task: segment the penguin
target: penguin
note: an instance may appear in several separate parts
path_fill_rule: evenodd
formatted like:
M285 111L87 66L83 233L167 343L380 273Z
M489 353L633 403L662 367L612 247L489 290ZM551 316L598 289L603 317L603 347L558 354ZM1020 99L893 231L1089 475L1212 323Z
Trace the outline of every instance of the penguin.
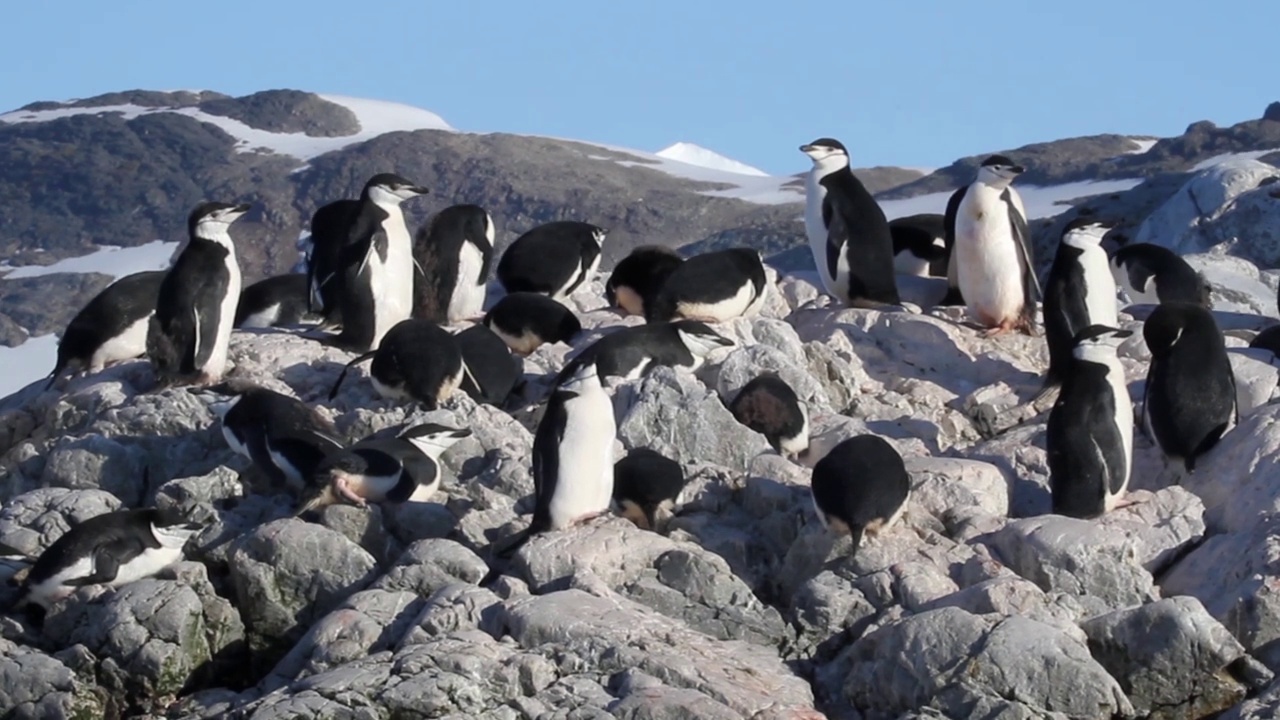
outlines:
M811 480L811 496L818 519L826 529L838 535L850 535L852 542L850 555L856 554L864 534L875 536L896 524L904 512L911 493L910 479L902 457L887 441L875 435L860 435L843 440L813 466Z
M434 410L451 397L461 384L465 371L460 348L456 337L430 320L408 319L397 324L384 337L376 350L362 354L348 363L339 376L330 393L329 399L334 400L350 368L371 359L370 382L381 397L393 400L412 400L422 403L427 410Z
M1249 343L1249 348L1258 348L1268 350L1280 358L1280 325L1276 325L1265 329L1258 333Z
M1101 242L1112 223L1082 215L1066 225L1045 285L1043 305L1044 327L1049 353L1049 365L1045 381L1045 390L1061 385L1072 365L1078 335L1087 328L1095 325L1114 327L1118 325L1116 289Z
M241 274L233 241L228 231L230 225L249 211L250 205L207 202L199 205L190 213L188 221L189 241L181 250L161 283L155 312L149 322L146 345L147 353L161 387L181 383L204 385L218 383L226 369L228 348L241 288Z
M958 191L949 203L946 219L948 234L953 240L948 278L953 278L970 312L989 338L1015 329L1033 335L1037 301L1040 295L1025 210L1020 196L1010 183L1026 169L1001 155L992 155L982 162L974 182Z
M589 362L595 364L600 377L620 377L626 380L634 380L644 376L657 366L687 367L695 371L704 363L707 356L719 348L733 347L734 342L717 333L705 323L691 319L676 322L626 327L606 335L585 349L565 365L557 379L557 384L571 376L579 366Z
M413 317L431 320L439 324L451 324L466 319L475 319L482 311L492 259L495 228L491 215L476 204L449 206L435 215L415 236L412 254L419 270L415 275Z
M348 240L351 220L360 205L360 200L342 199L327 204L317 209L312 217L310 225L310 249L306 256L309 311L322 316L327 327L338 327L341 323L341 306L339 300L343 293L344 275L342 271L343 254Z
M248 286L242 291L238 302L234 322L234 328L265 328L279 326L294 326L302 324L313 324L316 320L309 310L307 275L298 273L269 277Z
M241 381L228 381L211 387L191 391L207 401L210 409L219 417L222 434L229 448L250 460L277 485L300 493L305 489L316 468L327 455L343 447L344 443L332 422L315 410L296 398Z
M502 297L486 314L482 322L502 339L512 351L521 356L527 356L543 344L563 343L568 344L582 331L581 322L571 309L545 295L528 292L517 292Z
M1063 369L1062 390L1048 417L1046 444L1053 514L1085 519L1096 518L1120 506L1129 481L1132 464L1134 416L1124 371L1117 355L1117 348L1132 332L1096 324L1081 329L1074 339L1070 365Z
M618 506L620 514L642 530L657 530L668 522L686 482L684 471L679 463L650 448L634 448L614 465L613 501Z
M485 325L475 325L454 335L466 370L459 388L479 403L502 407L511 393L523 379L523 362L516 358L502 339Z
M682 264L683 258L673 249L660 245L647 245L634 248L627 256L617 263L605 286L605 299L609 306L619 308L623 315L645 316L645 304L653 298L674 270Z
M294 516L301 516L344 501L363 508L368 502L387 503L426 502L434 496L441 484L440 458L453 445L472 434L468 428L455 428L433 423L424 423L404 429L393 438L370 438L330 455L316 468L312 488Z
M557 221L540 225L519 236L504 252L496 268L497 278L507 293L522 292L534 292L547 295L563 304L575 290L591 279L600 264L603 243L609 231L592 224L578 221Z
M49 390L67 369L81 369L88 373L97 373L107 366L145 355L149 321L155 310L165 271L148 271L128 275L117 280L97 294L74 316L59 340L56 363L45 389Z
M746 248L735 248L701 254L687 259L673 270L651 301L644 303L646 321L650 323L668 322L679 318L706 322L723 322L738 317L750 317L758 314L767 297L767 279L762 259L757 250Z
M1181 460L1186 472L1193 473L1197 459L1213 448L1225 433L1238 422L1236 383L1222 333L1208 309L1196 303L1178 302L1161 302L1144 323L1143 336L1152 356L1148 371L1142 409L1144 425L1149 435L1171 462Z
M41 554L24 578L15 610L31 603L46 609L85 586L103 584L113 588L154 575L162 569L183 559L183 546L204 526L183 521L173 515L154 508L115 511L93 517L71 527Z
M338 302L342 316L342 333L324 340L330 344L355 352L366 352L377 348L383 336L398 323L410 318L412 312L414 275L413 246L400 205L406 200L427 194L429 190L395 174L382 173L372 177L365 185L358 206L350 217L340 268L343 277Z
M851 171L849 155L843 144L831 138L822 138L799 148L814 161L806 180L806 231L817 268L826 292L855 307L874 307L900 304L895 276L893 239L884 212L872 195Z
M729 410L738 422L756 432L763 434L774 450L788 458L802 460L808 453L810 431L807 405L800 401L793 389L775 373L766 373L756 377L741 389L729 405Z
M1132 304L1156 304L1164 302L1188 302L1211 308L1211 289L1205 278L1175 252L1159 245L1147 243L1137 243L1124 246L1111 255L1109 265L1116 284L1126 295Z
M945 220L943 215L935 213L924 213L890 220L889 227L893 242L895 272L899 274L928 277L945 277L949 255L949 250L945 243Z

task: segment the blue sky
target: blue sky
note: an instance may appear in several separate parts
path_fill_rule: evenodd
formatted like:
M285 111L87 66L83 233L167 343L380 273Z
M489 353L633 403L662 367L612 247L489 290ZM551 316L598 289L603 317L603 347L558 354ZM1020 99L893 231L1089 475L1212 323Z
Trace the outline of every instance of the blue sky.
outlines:
M759 2L755 0L614 2L351 1L191 3L153 0L119 3L66 0L58 3L11 3L5 9L5 41L0 44L0 109L9 110L36 100L83 97L119 89L211 89L235 95L283 87L400 101L433 110L458 129L542 134L612 143L653 151L680 140L696 143L773 173L798 172L809 165L796 146L820 136L836 136L850 148L856 165L940 166L958 157L1062 137L1108 132L1169 135L1202 118L1224 125L1260 116L1268 101L1280 99L1268 33L1280 24L1280 2L1252 0L1215 9L1200 2L1009 2Z

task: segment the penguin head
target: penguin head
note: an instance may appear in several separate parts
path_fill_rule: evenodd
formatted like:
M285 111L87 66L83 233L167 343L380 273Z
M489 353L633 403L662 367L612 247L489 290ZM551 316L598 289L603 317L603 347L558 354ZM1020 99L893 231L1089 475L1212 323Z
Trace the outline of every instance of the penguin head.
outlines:
M590 384L600 385L599 372L594 357L577 364L567 376L559 383L558 388L572 392L578 392Z
M1188 327L1194 327L1197 334L1205 332L1221 332L1209 309L1192 302L1161 302L1143 324L1143 337L1154 359L1158 359L1165 356L1174 349L1183 336Z
M1025 167L1016 164L1007 157L1002 155L992 155L983 160L978 171L978 180L987 184L999 187L1007 186L1019 175L1025 172Z
M1062 243L1078 249L1086 249L1092 247L1100 247L1103 239L1116 224L1114 220L1101 219L1090 216L1081 216L1074 219L1065 226L1062 237Z
M1118 347L1134 333L1130 331L1099 324L1095 324L1087 327L1077 333L1074 339L1073 356L1078 359L1084 360L1101 361L1109 357L1114 358Z
M191 212L188 219L189 236L215 240L227 236L228 226L248 212L251 207L249 203L239 204L232 204L211 201L202 203Z
M205 528L204 524L190 521L180 513L173 509L154 509L147 510L147 515L150 522L150 531L156 541L166 548L183 548L189 539Z
M809 156L816 167L836 169L849 166L849 158L848 151L842 143L832 138L821 138L800 147L800 151Z
M592 236L597 245L602 246L610 230L599 227L595 227L592 231Z
M733 341L719 334L706 324L700 321L688 320L681 320L673 324L681 341L693 355L700 358L705 357L717 349L735 346Z
M406 429L399 433L399 437L409 441L419 450L436 462L447 450L459 441L472 435L471 430L464 428L459 429L433 423L423 423Z
M378 204L396 206L408 199L429 193L428 188L416 185L402 176L391 173L380 173L369 179L364 188L364 196Z

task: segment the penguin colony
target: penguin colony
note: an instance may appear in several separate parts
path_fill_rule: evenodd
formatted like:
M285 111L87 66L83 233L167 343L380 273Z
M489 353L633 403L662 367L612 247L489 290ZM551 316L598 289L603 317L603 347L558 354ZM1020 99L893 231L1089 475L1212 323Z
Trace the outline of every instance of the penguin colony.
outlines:
M227 350L233 328L282 328L353 353L329 396L334 397L350 370L370 360L369 383L382 398L435 410L460 391L503 410L524 380L521 358L547 343L571 343L584 329L566 300L599 271L609 230L587 222L557 220L520 234L500 255L494 219L477 204L447 206L411 235L401 206L430 191L397 174L380 173L367 180L357 199L337 199L314 211L306 273L268 278L243 289L233 224L252 210L248 204L202 203L188 217L188 241L167 270L122 277L88 303L63 333L48 390L74 371L92 375L108 365L146 356L160 388L181 384L213 410L228 448L247 458L267 481L294 493L297 515L307 520L328 506L429 502L445 481L444 457L471 429L422 422L351 441L308 404L228 371ZM887 220L881 207L851 171L849 152L840 141L824 137L799 147L810 158L804 226L823 290L842 306L868 308L900 305L896 274L947 278L947 304L964 304L978 333L1043 332L1051 362L1040 398L1058 392L1049 414L1046 441L1054 513L1092 519L1123 505L1131 474L1135 425L1139 422L1170 462L1187 473L1238 422L1234 379L1222 335L1209 309L1207 285L1181 258L1151 245L1128 245L1108 256L1101 246L1110 223L1086 217L1067 225L1043 289L1036 272L1023 202L1012 183L1025 169L999 154L982 161L971 183L955 190L943 214ZM605 284L604 304L622 316L641 316L646 322L611 331L570 359L555 373L536 428L530 465L535 487L531 520L524 529L493 542L491 580L502 572L502 562L538 533L554 533L616 511L642 529L661 533L678 514L685 477L682 465L647 447L615 459L616 420L607 386L635 381L661 365L698 369L712 353L735 345L713 325L759 313L771 288L758 252L738 247L686 258L666 247L646 245L620 260ZM741 387L725 405L739 422L764 436L777 455L810 468L814 519L856 553L865 539L890 531L910 508L911 478L895 446L872 433L847 438L820 452L810 445L809 406L782 377L765 372ZM201 526L152 507L111 512L75 525L19 575L22 603L46 608L90 584L120 586L182 559L182 548ZM1158 303L1140 333L1152 355L1138 421L1116 350L1135 333L1117 327L1119 291L1136 303Z

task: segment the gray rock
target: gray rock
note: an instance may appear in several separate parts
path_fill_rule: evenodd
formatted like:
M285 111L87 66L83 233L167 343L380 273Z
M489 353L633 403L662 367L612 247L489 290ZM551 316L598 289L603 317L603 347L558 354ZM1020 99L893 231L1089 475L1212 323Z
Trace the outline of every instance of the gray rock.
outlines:
M1232 366L1237 388L1237 405L1241 417L1248 416L1270 401L1277 388L1277 382L1280 377L1280 370L1272 364L1274 356L1267 350L1239 348L1229 350L1228 355Z
M0 638L0 711L15 719L37 718L55 720L75 720L88 717L105 717L108 705L107 692L93 686L91 677L82 677L57 658L31 648Z
M488 566L478 555L456 542L442 539L429 539L415 542L387 569L385 574L374 583L373 588L389 591L408 591L427 598L443 587L457 583L478 583L488 571Z
M74 489L101 489L116 495L125 505L134 506L141 502L146 489L141 481L144 470L144 460L138 448L125 446L114 440L97 435L92 435L59 444L50 451L41 480L42 485L49 487L64 487Z
M83 489L46 488L31 491L15 497L0 510L0 542L31 557L36 557L55 541L72 526L90 518L122 508L120 501L116 496L101 490Z

